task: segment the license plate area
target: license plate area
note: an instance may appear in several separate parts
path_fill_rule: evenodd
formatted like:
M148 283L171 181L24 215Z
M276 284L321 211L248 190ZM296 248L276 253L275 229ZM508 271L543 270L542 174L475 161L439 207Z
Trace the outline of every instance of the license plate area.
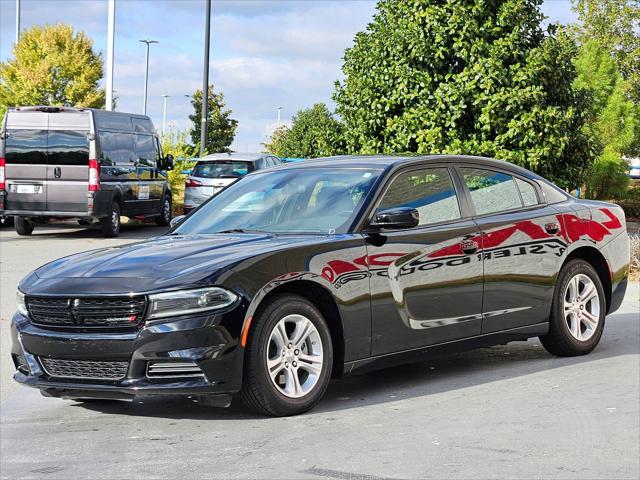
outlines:
M40 184L10 184L10 192L18 194L41 194L43 191L43 186Z

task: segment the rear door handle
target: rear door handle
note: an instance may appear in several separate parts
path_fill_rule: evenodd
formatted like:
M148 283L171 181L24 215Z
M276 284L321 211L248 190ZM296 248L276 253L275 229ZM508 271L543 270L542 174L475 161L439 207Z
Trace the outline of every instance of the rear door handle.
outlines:
M474 253L478 250L479 246L477 242L473 240L463 240L460 244L462 251L466 254L470 254Z
M555 234L559 232L560 231L560 227L558 223L556 222L553 222L545 224L545 230L550 234Z
M61 168L59 167L55 167L54 170L54 177L57 178L61 178Z

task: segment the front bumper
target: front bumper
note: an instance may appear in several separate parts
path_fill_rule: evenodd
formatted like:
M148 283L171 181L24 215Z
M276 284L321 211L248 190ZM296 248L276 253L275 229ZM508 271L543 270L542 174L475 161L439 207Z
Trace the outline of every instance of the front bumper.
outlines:
M177 317L164 322L145 326L137 331L124 333L108 332L74 332L38 327L17 312L13 317L11 326L12 344L12 356L15 362L24 359L29 368L20 368L14 376L15 380L24 385L41 389L45 395L68 397L115 398L129 399L137 395L226 395L238 392L241 388L243 351L238 341L243 319L240 307L227 312L189 317ZM127 374L119 380L101 380L48 375L41 359L45 358L83 361L128 362ZM170 378L151 378L147 376L148 363L159 361L189 361L195 363L204 375L198 377Z

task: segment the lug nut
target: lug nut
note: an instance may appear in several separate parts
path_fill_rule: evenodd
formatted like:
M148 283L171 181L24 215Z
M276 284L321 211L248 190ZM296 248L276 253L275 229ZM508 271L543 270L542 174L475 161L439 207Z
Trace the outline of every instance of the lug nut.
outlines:
M299 350L296 349L294 352L295 355L298 355L299 354Z
M295 362L292 363L293 367L297 367L297 362L293 361Z
M288 368L288 362L285 362L285 368Z
M288 348L292 348L292 343L289 343L288 346Z

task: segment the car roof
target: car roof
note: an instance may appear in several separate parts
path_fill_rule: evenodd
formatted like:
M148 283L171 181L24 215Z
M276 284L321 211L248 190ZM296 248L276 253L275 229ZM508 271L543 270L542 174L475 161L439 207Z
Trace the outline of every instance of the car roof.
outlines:
M223 152L219 153L213 153L197 159L198 162L214 161L219 160L234 160L239 161L254 162L259 160L268 156L274 156L274 155L262 153L249 153L227 152Z
M461 162L510 171L529 178L542 178L532 172L509 162L484 157L467 155L449 155L445 154L435 155L421 155L399 154L397 155L350 155L316 158L297 163L289 163L276 167L276 169L293 169L306 168L310 166L322 167L355 168L364 168L393 169L414 164L443 163L452 163Z

